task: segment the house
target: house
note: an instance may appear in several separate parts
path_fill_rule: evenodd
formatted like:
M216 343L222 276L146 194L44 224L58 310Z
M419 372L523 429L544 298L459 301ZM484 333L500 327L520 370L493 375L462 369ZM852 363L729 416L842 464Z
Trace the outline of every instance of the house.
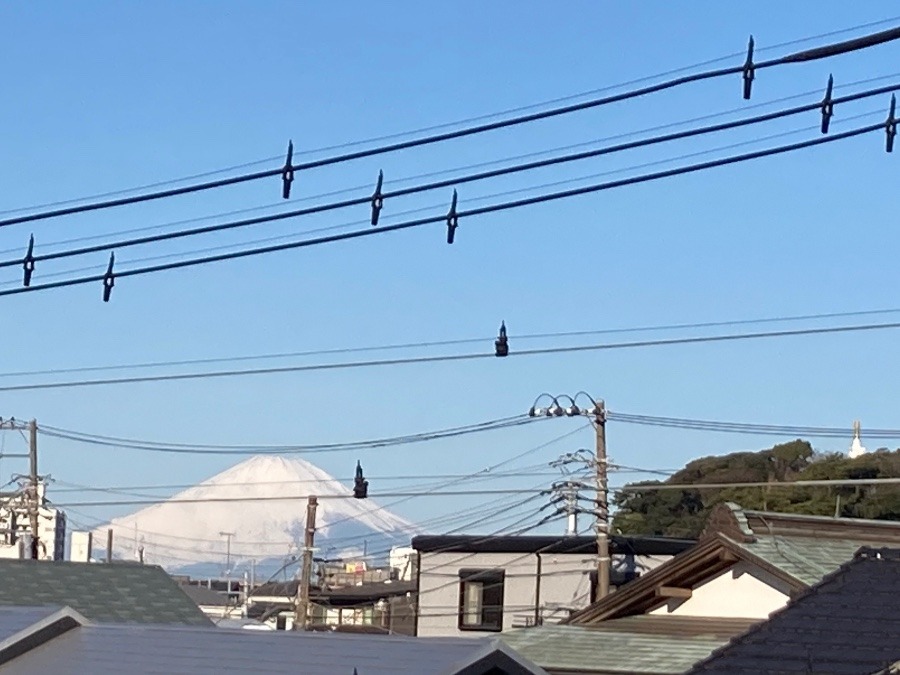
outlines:
M386 580L339 587L310 587L310 628L316 630L361 631L391 634L412 635L414 630L414 599L415 583L409 582ZM247 599L246 616L269 624L278 630L292 630L294 622L295 603L299 584L298 579L285 582L270 582L257 587Z
M412 547L416 554L413 566L417 602L415 635L424 636L474 636L510 630L514 628L558 622L588 605L595 593L597 557L596 537L583 536L528 536L426 535L412 538ZM651 537L630 537L612 536L609 541L613 562L610 585L617 587L631 581L693 545L693 541Z
M0 576L3 591L0 595L0 607L21 606L66 605L96 624L107 622L211 626L212 622L164 570L157 566L118 562L99 564L92 564L63 561L0 560Z
M900 546L900 522L814 516L745 510L733 503L724 503L714 508L701 540L693 547L652 570L616 593L574 614L566 623L573 625L594 625L602 621L641 614L751 619L762 620L788 603L789 599L813 585L851 559L859 548Z
M28 501L24 491L20 491L0 496L0 559L33 559L31 547L32 535ZM63 511L47 506L45 498L46 485L42 482L38 482L38 498L41 505L38 509L38 537L37 560L63 560L65 556L66 516Z
M804 675L811 672L820 675L871 675L877 672L884 672L900 659L900 548L888 549L863 548L850 561L795 597L782 609L716 651L689 671L690 675L716 674L767 673L782 675Z
M682 673L761 621L847 562L862 546L900 546L900 523L750 511L733 504L722 504L715 508L699 543L670 559L610 595L577 612L557 626L541 626L502 634L502 639L551 673L620 674Z
M0 675L80 675L87 672L93 675L148 675L160 673L191 673L195 675L229 675L265 673L269 675L395 675L547 675L545 671L498 641L487 639L436 639L388 636L346 635L331 633L233 630L199 626L154 626L93 623L69 607L0 607Z
M187 583L179 583L181 589L199 608L206 616L213 620L227 618L233 613L229 611L237 605L231 601L226 593L217 591L210 588L199 585Z

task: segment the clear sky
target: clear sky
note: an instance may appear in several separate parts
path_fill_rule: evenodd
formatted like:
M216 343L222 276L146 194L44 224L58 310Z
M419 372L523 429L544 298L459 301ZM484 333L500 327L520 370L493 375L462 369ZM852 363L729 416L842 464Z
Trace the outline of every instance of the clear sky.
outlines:
M443 225L309 249L120 281L106 305L97 285L0 298L0 373L482 337L487 350L502 318L510 329L511 349L647 337L642 334L517 343L515 335L897 307L897 154L886 155L881 133L799 153L462 222L453 247L446 246ZM4 36L0 44L0 211L142 185L280 155L291 137L298 152L449 122L589 91L729 55L720 65L741 64L750 32L763 59L828 40L765 51L767 46L899 15L896 3L512 2L387 3L198 2L5 4L0 13ZM539 393L589 391L620 412L782 424L847 426L847 439L817 444L821 450L846 450L854 418L871 427L895 427L900 365L896 331L439 364L83 389L0 393L0 413L87 432L177 442L232 443L341 442L455 426L524 412ZM370 193L379 168L391 180L602 139L744 106L739 75L524 127L296 175L292 207L331 200L295 201L355 185ZM42 252L53 243L280 202L280 180L273 179L203 194L0 230L2 258L21 255L32 231ZM86 446L43 438L40 468L61 481L97 485L195 482L221 471L240 458L167 455ZM609 172L792 131L802 132L684 161L696 161L816 136L816 112L772 124L460 187L460 209L496 193ZM370 451L359 456L370 475L477 471L575 427L561 419L529 428L430 444ZM766 447L778 440L609 424L609 453L618 463L651 468L674 468L697 456ZM834 59L758 72L751 105L822 89L831 72L837 86L895 74L869 87L900 81L900 43ZM144 258L295 234L369 218L362 208L116 253L122 270ZM884 119L888 96L837 108L835 132ZM466 500L419 499L396 506L401 515L420 520L466 506ZM384 217L425 206L436 216L446 212L450 190L386 203ZM36 281L63 270L106 267L106 253L83 259L39 264ZM532 465L593 442L586 431L522 461ZM351 476L357 454L311 457L334 476ZM3 482L25 464L0 458ZM19 284L21 270L0 269L0 283ZM85 511L98 519L130 510L109 508ZM392 352L401 356L451 352L453 348ZM0 385L54 379L4 377ZM818 100L819 93L759 111ZM16 436L6 435L6 448L25 448ZM399 486L372 482L372 493Z

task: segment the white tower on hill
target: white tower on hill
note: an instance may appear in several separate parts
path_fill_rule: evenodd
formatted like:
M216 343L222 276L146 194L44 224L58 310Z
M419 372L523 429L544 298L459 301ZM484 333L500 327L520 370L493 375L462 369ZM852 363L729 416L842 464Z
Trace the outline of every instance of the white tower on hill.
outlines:
M848 453L850 458L856 458L861 456L866 453L866 448L862 445L860 437L860 423L858 420L854 422L854 436Z

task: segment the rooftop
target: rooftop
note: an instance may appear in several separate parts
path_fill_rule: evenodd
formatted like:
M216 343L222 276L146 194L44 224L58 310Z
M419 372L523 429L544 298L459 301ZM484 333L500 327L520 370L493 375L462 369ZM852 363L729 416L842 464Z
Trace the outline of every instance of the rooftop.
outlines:
M262 673L269 675L319 675L352 674L356 668L358 675L487 675L499 668L510 675L546 675L545 671L526 660L501 642L488 639L452 638L410 638L314 632L258 631L189 627L74 623L70 622L51 632L33 631L29 639L9 645L5 653L0 650L0 674L43 675L50 673L90 673L94 675L148 675L160 673L191 673L195 675L216 675ZM4 624L6 608L0 608L0 625Z
M656 674L681 673L722 645L731 637L747 629L753 622L741 619L710 619L695 617L680 617L643 615L607 621L593 626L550 625L516 630L500 635L502 639L524 656L551 672L571 672L604 674L623 673L639 673Z
M420 552L519 553L596 553L596 536L560 536L510 535L496 536L474 535L420 535L412 538L412 548ZM690 540L648 536L635 537L614 535L610 537L610 550L611 554L656 555L674 555L687 549L696 542Z
M92 564L61 561L0 560L0 578L3 582L3 592L0 596L0 607L17 606L68 606L91 621L98 622L172 624L208 626L212 623L161 567L131 563Z
M730 642L691 670L691 674L711 673L732 674L765 672L773 675L814 673L822 675L852 674L867 675L888 667L900 657L900 549L863 549L853 559L795 598L784 608L772 614L770 618Z

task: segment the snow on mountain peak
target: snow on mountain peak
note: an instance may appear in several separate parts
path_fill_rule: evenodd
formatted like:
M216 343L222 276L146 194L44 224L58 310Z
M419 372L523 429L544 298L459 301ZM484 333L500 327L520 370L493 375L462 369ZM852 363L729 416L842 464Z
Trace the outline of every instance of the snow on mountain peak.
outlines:
M144 561L174 568L201 563L224 564L227 550L225 533L233 533L231 540L232 567L250 559L262 560L300 554L305 524L307 496L320 496L317 513L316 548L337 550L362 547L364 540L392 539L397 543L406 543L416 529L412 523L386 510L370 499L352 499L352 490L315 465L302 459L271 455L256 455L162 502L113 520L95 532L96 541L105 543L106 529L110 527L114 530L113 551L118 558L135 559L139 547L143 547Z

